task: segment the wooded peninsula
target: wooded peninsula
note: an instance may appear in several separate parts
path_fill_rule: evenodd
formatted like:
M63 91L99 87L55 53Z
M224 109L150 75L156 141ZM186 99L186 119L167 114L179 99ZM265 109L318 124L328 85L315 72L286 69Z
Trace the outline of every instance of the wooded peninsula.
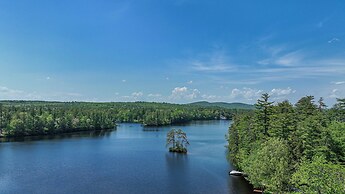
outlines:
M345 193L345 99L337 99L337 103L331 108L327 108L321 97L316 103L313 96L307 96L302 98L294 105L287 101L277 103L271 102L269 94L263 94L261 98L257 102L255 111L236 115L233 119L234 122L229 129L228 140L229 159L236 165L238 169L248 175L247 179L256 187L269 193L318 193L336 194Z
M107 102L103 103L83 102L57 102L35 101L0 101L0 136L10 137L13 136L24 136L37 135L56 134L77 131L111 129L115 127L116 123L127 122L134 122L149 126L156 126L184 123L195 120L231 119L234 114L250 111L243 109L235 109L212 106L205 106L189 104L181 105L177 104L146 102Z

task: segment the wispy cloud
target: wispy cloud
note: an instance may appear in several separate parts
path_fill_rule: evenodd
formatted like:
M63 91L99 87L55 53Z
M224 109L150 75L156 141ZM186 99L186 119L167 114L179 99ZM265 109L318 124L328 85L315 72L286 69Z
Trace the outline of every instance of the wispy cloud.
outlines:
M9 98L13 98L17 99L21 96L23 96L24 92L24 91L12 89L9 88L4 86L0 86L0 94L2 97Z
M227 64L219 63L205 63L200 61L196 61L192 63L192 68L197 71L206 72L223 72L221 73L228 72L233 72L237 69L235 67Z
M31 91L29 92L20 90L12 89L9 88L4 86L0 86L0 99L11 100L50 100L55 101L53 100L62 101L81 101L86 100L82 94L77 92L70 92L56 91L46 92L42 93L42 92Z
M148 94L148 97L161 97L163 95L159 94Z
M301 52L301 51L297 50L299 51L294 51L286 54L276 59L273 63L278 64L276 65L287 66L296 66L301 64L299 63L303 60L304 56Z
M340 93L339 89L333 89L330 94L329 97L330 98L339 98L339 94L340 96L339 91Z
M328 41L327 42L331 44L332 43L339 42L341 40L337 38L333 38Z
M319 21L316 25L317 28L322 28L326 22L331 18L329 17L327 17Z
M203 77L211 82L222 85L237 85L237 87L248 87L248 85L255 85L275 81L282 81L303 79L330 78L345 76L345 56L338 52L326 53L319 50L301 46L300 44L288 43L279 43L275 44L274 37L270 36L267 38L263 38L251 44L247 48L242 48L241 52L232 55L224 50L212 50L208 53L195 54L195 55L185 59L175 61L181 74L193 74L199 77ZM244 58L242 56L251 56ZM336 39L330 42L337 41Z
M182 64L185 66L189 67L189 70L196 72L211 73L219 73L230 72L234 72L238 70L238 65L235 64L231 62L230 57L223 51L215 50L217 51L213 51L210 53L204 53L193 56L187 59L179 60L176 62Z
M345 81L332 81L331 84L339 85L344 84L345 84Z

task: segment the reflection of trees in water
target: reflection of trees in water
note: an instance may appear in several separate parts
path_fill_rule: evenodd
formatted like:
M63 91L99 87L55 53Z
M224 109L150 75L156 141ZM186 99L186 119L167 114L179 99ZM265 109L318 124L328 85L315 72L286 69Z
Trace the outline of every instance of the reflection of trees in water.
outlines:
M248 181L246 181L244 177L240 176L229 176L228 186L232 194L252 194L253 192L253 188L252 186L248 186Z
M166 167L168 175L168 180L169 188L174 188L169 190L174 191L174 193L191 193L193 188L190 188L190 177L189 160L188 155L184 154L174 153L169 153L171 152L167 153L166 153L165 157L166 161Z
M12 142L29 141L48 140L52 140L65 139L83 137L98 138L102 138L109 137L114 130L115 129L110 129L106 130L99 130L87 131L75 132L59 134L52 135L34 136L16 137L4 138L0 138L0 142Z

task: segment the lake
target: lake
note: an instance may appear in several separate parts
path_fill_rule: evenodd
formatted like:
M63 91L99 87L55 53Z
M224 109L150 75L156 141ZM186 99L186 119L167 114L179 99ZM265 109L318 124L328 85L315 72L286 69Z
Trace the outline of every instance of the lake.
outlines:
M0 143L0 193L141 193L221 193L240 194L251 193L252 189L248 183L241 177L232 177L227 174L233 168L226 159L225 136L231 121L197 121L184 125L156 127L144 127L139 124L128 123L119 125L115 131L84 132L52 136L21 138L14 141ZM180 128L186 132L190 143L187 155L170 153L165 146L166 134L172 128Z

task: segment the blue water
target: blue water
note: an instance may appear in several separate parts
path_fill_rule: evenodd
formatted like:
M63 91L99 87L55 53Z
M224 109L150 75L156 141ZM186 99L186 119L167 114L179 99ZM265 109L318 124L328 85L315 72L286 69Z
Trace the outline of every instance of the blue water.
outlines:
M235 194L250 193L252 189L242 177L230 177L227 172L233 168L226 159L225 137L230 121L197 121L187 125L158 127L143 127L138 124L120 124L115 131L97 132L86 132L47 137L26 138L19 141L0 143L0 193L175 193L231 193ZM187 155L170 153L165 146L166 134L172 128L181 128L186 132L190 143Z

